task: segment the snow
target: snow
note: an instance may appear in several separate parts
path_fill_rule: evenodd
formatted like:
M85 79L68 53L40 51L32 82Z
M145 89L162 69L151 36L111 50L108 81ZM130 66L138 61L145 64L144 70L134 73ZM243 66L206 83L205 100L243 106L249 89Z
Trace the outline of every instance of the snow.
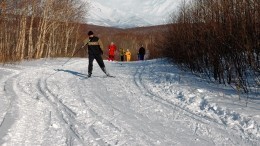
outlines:
M161 59L137 62L105 62L107 69L115 78L106 77L95 61L92 78L86 78L88 60L83 58L74 58L64 65L68 58L59 58L57 59L43 59L32 61L25 61L19 64L0 66L0 145L6 146L11 145L107 145L199 145L259 145L260 137L259 117L260 105L260 94L254 94L248 101L242 96L240 101L237 92L226 86L212 84L187 72L180 70L165 59Z
M170 16L172 13L176 12L181 1L182 0L151 0L147 1L133 0L126 0L123 2L120 0L87 0L90 4L89 15L87 18L87 23L97 25L112 27L127 28L131 27L150 26L155 25L166 24L169 22Z

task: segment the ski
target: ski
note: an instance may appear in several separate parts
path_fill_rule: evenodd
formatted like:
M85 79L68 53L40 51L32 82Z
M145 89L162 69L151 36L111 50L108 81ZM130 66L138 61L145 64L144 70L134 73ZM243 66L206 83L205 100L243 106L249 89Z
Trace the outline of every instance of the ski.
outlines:
M116 78L116 76L111 75L107 75L105 76L101 77L103 76L96 76L86 77L88 76L84 77L81 77L78 79L83 80L91 78L99 78L97 77L102 78Z
M112 75L108 75L105 77L109 77L114 78L116 77Z
M81 77L78 79L83 80L90 78L91 77Z

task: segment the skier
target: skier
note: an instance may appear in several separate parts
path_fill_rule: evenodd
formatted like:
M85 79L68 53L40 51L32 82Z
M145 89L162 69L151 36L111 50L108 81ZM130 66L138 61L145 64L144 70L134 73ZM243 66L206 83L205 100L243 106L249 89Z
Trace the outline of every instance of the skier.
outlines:
M103 46L102 41L97 37L93 35L95 34L91 31L89 31L88 34L89 37L84 40L83 43L84 43L83 48L86 45L88 45L88 54L89 58L88 73L88 77L91 77L93 68L93 63L94 59L95 59L102 70L107 76L110 76L108 72L106 70L105 65L102 58L103 52Z
M126 60L128 63L131 59L131 53L128 48L127 51L125 52L126 58Z
M145 48L143 46L143 44L139 50L138 54L139 56L139 60L144 60L145 50Z
M108 61L114 61L115 56L115 52L117 48L116 49L116 45L112 42L111 43L108 47L109 49L109 56Z
M120 51L120 55L121 61L124 61L125 52L123 48L120 48L119 51Z

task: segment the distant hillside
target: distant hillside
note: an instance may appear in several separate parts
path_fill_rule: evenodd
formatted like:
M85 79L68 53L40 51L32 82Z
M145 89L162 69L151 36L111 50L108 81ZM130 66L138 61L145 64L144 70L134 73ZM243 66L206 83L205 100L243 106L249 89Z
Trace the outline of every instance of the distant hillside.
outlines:
M118 48L122 47L126 49L131 49L129 50L133 53L131 54L137 54L137 52L141 45L145 45L144 46L149 54L149 58L155 58L160 56L160 49L162 48L156 48L156 40L166 31L167 31L168 27L167 25L163 25L144 27L140 27L124 29L117 28L111 27L98 26L96 25L83 24L81 28L81 33L82 39L86 38L87 36L87 32L90 30L94 32L96 36L100 37L105 47L105 53L107 53L107 47L110 43L111 42L115 42ZM133 55L133 60L137 60L137 55Z

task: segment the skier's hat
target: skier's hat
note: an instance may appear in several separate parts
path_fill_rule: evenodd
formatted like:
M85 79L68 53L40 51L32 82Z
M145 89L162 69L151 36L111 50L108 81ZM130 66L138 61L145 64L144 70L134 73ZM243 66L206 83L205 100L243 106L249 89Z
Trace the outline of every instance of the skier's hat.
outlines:
M93 31L89 31L88 33L88 37L89 36L94 34Z

